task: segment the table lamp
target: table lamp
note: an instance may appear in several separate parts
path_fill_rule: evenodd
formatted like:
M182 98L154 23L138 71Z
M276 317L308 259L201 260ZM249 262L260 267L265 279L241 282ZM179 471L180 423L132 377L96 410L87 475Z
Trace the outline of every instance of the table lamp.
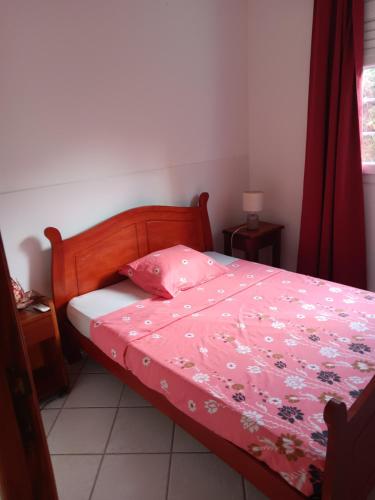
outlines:
M264 193L261 191L244 191L243 194L243 211L247 213L247 230L255 230L259 228L259 218L258 213L262 211L263 207L263 201Z

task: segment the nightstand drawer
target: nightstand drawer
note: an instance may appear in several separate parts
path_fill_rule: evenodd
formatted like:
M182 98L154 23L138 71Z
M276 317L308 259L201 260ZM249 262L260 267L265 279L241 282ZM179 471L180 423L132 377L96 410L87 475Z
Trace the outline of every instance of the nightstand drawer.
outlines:
M43 341L54 337L54 329L53 324L50 313L39 313L40 317L31 322L22 325L22 328L26 342L28 347Z

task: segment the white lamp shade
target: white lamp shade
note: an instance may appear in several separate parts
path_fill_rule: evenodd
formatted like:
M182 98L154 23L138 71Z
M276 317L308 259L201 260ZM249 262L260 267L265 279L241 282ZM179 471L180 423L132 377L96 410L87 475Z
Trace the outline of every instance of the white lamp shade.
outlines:
M248 212L258 212L262 211L263 207L263 201L264 193L261 191L247 191L243 193L243 211Z

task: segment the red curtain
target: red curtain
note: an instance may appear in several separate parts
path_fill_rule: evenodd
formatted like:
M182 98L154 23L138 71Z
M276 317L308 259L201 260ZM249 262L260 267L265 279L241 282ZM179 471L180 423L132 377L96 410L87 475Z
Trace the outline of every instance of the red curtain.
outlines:
M363 63L363 37L364 11L363 0L315 0L311 55L307 135L301 226L298 261L298 272L366 289L366 260L364 208L360 143L361 79Z

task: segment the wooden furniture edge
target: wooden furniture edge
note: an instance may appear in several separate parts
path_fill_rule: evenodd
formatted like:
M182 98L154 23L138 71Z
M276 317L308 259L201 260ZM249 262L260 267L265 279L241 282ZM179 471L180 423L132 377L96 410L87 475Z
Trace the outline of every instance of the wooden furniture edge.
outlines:
M17 499L28 500L34 499L45 500L58 500L54 476L45 432L38 402L25 340L21 332L21 326L12 289L7 260L0 231L0 390L1 398L0 423L0 496L5 500Z
M324 411L324 418L328 428L328 441L324 479L323 500L334 499L347 500L366 499L371 491L375 484L375 463L374 459L375 441L375 375L348 411L344 402L338 402L332 399L326 405Z
M285 225L273 223L270 223L266 221L260 221L260 225L261 225L259 229L252 230L248 230L245 224L240 224L223 229L222 232L225 235L231 236L235 232L245 237L257 237L265 232L266 233L270 233L280 231L285 228ZM263 226L265 223L268 227L264 228Z

